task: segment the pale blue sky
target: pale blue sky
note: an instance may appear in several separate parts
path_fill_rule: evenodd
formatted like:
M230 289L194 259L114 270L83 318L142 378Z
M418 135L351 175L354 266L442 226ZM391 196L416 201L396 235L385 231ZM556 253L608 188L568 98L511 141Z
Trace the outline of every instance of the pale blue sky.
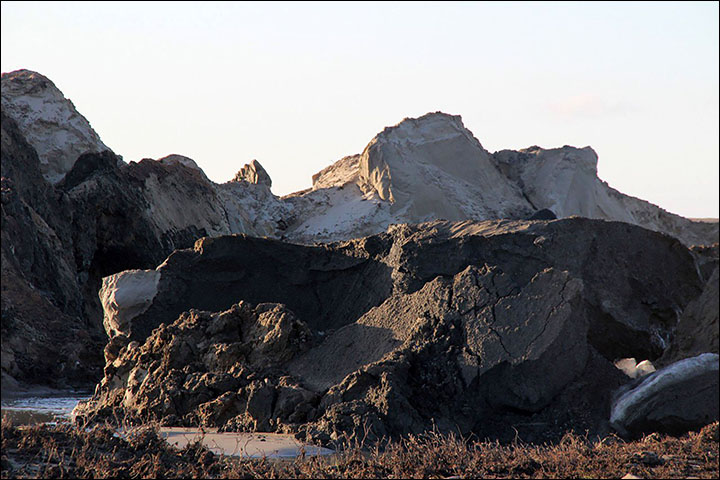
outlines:
M620 191L651 201L681 216L718 217L719 112L718 3L323 3L66 3L2 2L2 72L28 67L49 77L89 120L106 144L128 161L177 153L193 157L213 181L228 181L243 164L256 157L272 176L274 193L283 194L311 186L311 175L347 154L359 153L377 132L404 119L439 110L462 115L465 124L489 151L530 146L590 145L599 153L599 176Z

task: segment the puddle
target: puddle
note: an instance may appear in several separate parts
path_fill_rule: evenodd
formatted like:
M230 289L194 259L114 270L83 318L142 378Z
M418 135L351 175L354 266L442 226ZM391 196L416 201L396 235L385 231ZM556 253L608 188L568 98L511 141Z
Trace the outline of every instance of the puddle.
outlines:
M0 406L2 418L9 418L16 425L31 425L43 423L57 423L70 421L70 414L79 401L88 400L92 393L72 391L54 391L36 395L21 395L7 398L3 396Z
M290 434L217 432L217 429L205 429L204 434L200 429L179 427L162 427L160 433L167 442L181 449L187 445L200 439L205 446L215 454L249 458L258 458L291 459L304 456L322 456L334 454L333 450L321 447L302 444ZM9 418L14 425L56 424L71 421L71 413L77 403L90 398L91 393L71 391L52 391L34 395L24 394L9 398L2 397L2 418ZM122 436L121 431L117 436Z
M226 432L218 433L216 429L206 429L204 433L197 429L177 427L163 427L160 432L170 444L182 448L188 444L201 439L202 443L215 454L241 457L246 458L296 458L302 456L322 456L334 454L333 450L321 447L303 444L289 434Z

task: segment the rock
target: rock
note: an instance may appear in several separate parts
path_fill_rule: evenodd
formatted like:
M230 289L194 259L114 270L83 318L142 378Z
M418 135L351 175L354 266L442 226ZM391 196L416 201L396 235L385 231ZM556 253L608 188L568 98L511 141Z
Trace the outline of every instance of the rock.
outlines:
M1 294L2 314L2 370L4 382L37 382L56 388L66 387L70 384L87 383L102 374L101 348L105 341L102 329L88 327L83 315L83 292L77 278L76 260L74 255L70 211L67 200L57 193L43 178L36 152L25 140L14 121L6 116L3 107L2 118L2 222L1 235L2 267Z
M663 459L653 452L649 451L643 451L645 452L636 453L631 457L632 461L645 465L652 467L656 466L661 465L665 463Z
M79 156L55 186L44 180L35 148L29 144L13 119L6 116L3 107L2 126L2 242L3 373L21 382L38 382L57 387L72 385L86 386L101 374L103 345L106 340L103 330L103 312L98 293L103 277L125 270L153 268L175 249L191 246L198 237L231 233L233 228L260 234L268 233L267 224L261 224L256 232L252 215L245 214L246 224L236 215L231 223L219 197L227 194L227 187L215 185L200 171L173 157L162 162L146 160L124 164L112 152L86 153ZM247 188L237 185L230 190L236 212L259 203L272 204L268 199L269 191L247 193L247 189L267 187L246 184ZM265 221L276 228L272 218Z
M460 117L437 112L415 119L406 119L394 127L388 127L371 141L365 149L359 160L359 185L364 192L375 192L381 200L392 202L392 210L404 210L408 222L416 222L431 217L453 220L496 218L516 218L527 213L527 205L516 188L494 167L489 154L463 125ZM476 211L465 211L461 205L463 199L473 199L476 205L482 205L485 209Z
M374 426L373 435L396 435L428 429L435 421L444 431L457 424L468 433L488 415L500 415L504 407L537 412L586 369L588 350L586 340L587 320L584 314L579 281L569 279L567 273L546 270L510 301L489 297L488 301L520 309L515 317L502 313L491 323L492 308L463 310L461 304L449 301L454 291L476 287L475 278L493 292L497 271L467 269L450 282L437 279L406 298L387 302L358 321L358 326L378 333L362 336L355 324L336 331L314 349L310 330L290 312L278 304L262 304L252 309L245 301L218 315L191 310L169 326L159 326L139 349L125 348L106 368L106 374L93 399L75 410L82 417L117 415L149 415L167 424L172 418L181 423L200 423L225 429L315 431L314 436L330 438L362 428L369 422ZM522 310L538 301L537 292L555 288L555 294L541 297L537 313L527 316ZM553 382L537 381L547 377L548 369L554 370ZM381 347L373 353L379 360L367 357L374 344ZM399 305L414 305L414 311L397 310ZM414 316L425 308L425 318L413 321ZM397 342L381 331L390 328Z
M212 311L218 311L228 308L240 298L255 304L264 302L283 303L307 321L311 326L321 328L337 328L357 317L389 294L391 287L388 267L362 256L363 251L358 251L356 255L347 255L342 248L312 247L288 244L274 240L240 236L198 239L193 249L179 250L172 254L157 270L161 275L157 293L148 309L133 319L130 328L122 332L141 342L162 322L170 322L189 307ZM354 287L363 293L361 298L355 298L347 295L348 290ZM200 264L198 268L191 268L192 264Z
M434 280L415 293L394 297L368 312L354 323L333 333L319 346L291 363L287 370L315 390L321 391L341 382L354 371L393 355L406 354L410 351L450 348L454 345L460 354L452 374L461 374L456 390L461 391L472 384L484 385L486 398L493 405L528 411L537 411L546 406L552 398L584 368L587 358L587 322L580 299L581 283L570 279L567 273L550 269L539 273L525 287L515 294L501 298L492 283L501 275L499 271L470 267L454 276L452 283ZM452 301L473 290L484 298L469 306ZM550 368L554 373L550 382L544 368ZM435 401L426 394L422 399L431 405ZM344 363L337 362L339 358L352 359ZM434 337L447 329L442 338ZM544 378L543 384L534 382L539 378Z
M715 270L719 266L720 260L720 244L716 242L716 243L709 245L692 245L690 248L694 255L701 275L705 280L709 280Z
M580 282L569 279L567 273L550 270L541 273L515 295L501 299L493 286L493 279L501 273L492 270L476 271L470 267L449 281L434 280L418 291L403 298L393 298L330 336L319 346L298 357L288 367L288 371L314 391L327 391L319 404L324 410L318 422L318 429L329 434L344 431L349 419L337 414L344 409L354 413L360 406L364 417L382 425L376 435L417 433L432 428L433 420L442 431L457 427L464 432L472 432L490 415L501 415L506 409L534 413L542 410L584 370L589 350L586 340L587 318L583 315ZM452 301L459 292L472 287L489 290L489 298L466 311ZM548 297L538 302L537 289L548 289ZM524 306L537 309L528 316Z
M233 181L245 181L253 184L266 185L269 189L272 185L272 182L269 176L265 170L257 160L252 160L250 163L243 166L233 179Z
M360 155L347 156L313 176L313 188L286 196L282 200L292 206L293 216L282 236L295 242L340 241L383 232L390 224L413 223L436 219L476 221L499 218L546 220L576 216L626 222L674 236L687 245L716 243L720 234L718 221L693 221L670 213L652 204L623 194L611 188L597 177L598 156L589 146L581 149L567 146L556 149L529 148L518 151L503 150L490 155L463 125L460 117L438 112L404 120L394 127L389 127L372 139Z
M149 159L127 164L105 147L87 122L49 80L35 72L19 71L2 75L2 247L3 375L24 382L38 382L58 387L93 383L102 371L102 347L106 340L103 330L103 312L98 293L102 277L130 269L153 268L175 249L191 246L197 238L239 232L274 236L285 210L265 185L237 184L217 185L210 181L192 159L174 154L156 161Z
M109 356L104 378L92 400L76 409L76 414L83 416L93 414L113 415L123 412L161 418L167 423L198 423L215 426L223 425L238 415L254 422L248 428L268 430L275 409L283 420L297 413L288 402L288 395L274 407L277 391L294 390L296 400L312 401L313 396L287 378L272 373L278 365L289 361L309 347L313 338L306 325L283 306L275 304L262 304L253 308L243 301L224 312L213 314L193 310L180 316L172 325L165 325L154 331L144 344L136 347L120 341L118 353ZM117 343L115 339L126 337L116 336L111 339L111 345ZM257 375L270 375L263 379Z
M172 154L158 159L157 161L165 165L175 165L180 164L186 167L199 171L203 173L201 168L199 167L195 161L188 157L176 154Z
M349 183L355 183L358 179L359 171L360 155L352 155L343 158L312 176L312 190L317 190L325 188L338 187L343 187Z
M635 436L652 432L664 432L677 435L696 429L718 420L718 412L720 401L718 379L718 371L720 359L717 354L705 353L698 356L681 360L659 370L636 383L632 383L620 391L613 403L610 420L613 427L620 433L627 436Z
M436 219L455 220L509 218L526 218L533 210L522 196L520 190L499 171L482 145L464 126L460 117L437 112L427 114L417 119L407 118L395 126L386 128L371 140L360 155L348 156L313 176L313 189L284 197L293 207L295 218L284 236L297 242L339 241L382 232L394 223L413 223Z

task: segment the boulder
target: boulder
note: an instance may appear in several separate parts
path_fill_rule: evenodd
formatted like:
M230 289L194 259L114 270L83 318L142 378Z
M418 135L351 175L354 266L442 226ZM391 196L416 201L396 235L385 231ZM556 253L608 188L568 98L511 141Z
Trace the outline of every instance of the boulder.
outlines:
M160 272L153 270L128 270L103 278L103 284L99 295L105 312L103 325L109 337L113 337L124 332L132 319L147 310L157 292L160 279Z
M113 337L106 352L105 376L96 391L96 395L88 404L80 405L75 413L82 416L102 414L110 417L127 413L136 418L158 418L169 424L184 422L221 426L241 413L268 430L271 421L276 392L294 390L299 398L309 401L313 398L301 387L277 374L277 366L286 363L311 346L312 335L306 325L284 306L276 304L261 304L253 307L244 301L223 312L214 314L193 310L182 315L173 324L160 326L141 346L121 335ZM289 418L295 413L290 399L286 398L276 405Z
M135 317L123 333L141 342L161 323L172 323L180 313L192 308L219 312L241 299L254 303L270 302L283 303L316 330L336 329L356 321L371 308L379 305L394 294L413 293L438 276L453 276L470 265L499 267L510 285L523 286L546 267L566 271L585 284L587 302L591 306L588 336L592 345L609 360L632 357L654 360L665 350L680 311L701 292L702 284L689 251L677 241L665 236L623 223L573 218L553 221L436 222L414 226L393 226L387 233L342 243L314 246L297 245L239 235L199 240L192 249L175 251L157 270L161 273L158 291L147 310Z
M720 358L717 354L705 353L695 357L683 359L657 371L621 389L613 402L610 419L612 426L622 435L635 437L644 433L663 432L678 435L704 426L718 420L718 413L720 402L720 391L718 381Z

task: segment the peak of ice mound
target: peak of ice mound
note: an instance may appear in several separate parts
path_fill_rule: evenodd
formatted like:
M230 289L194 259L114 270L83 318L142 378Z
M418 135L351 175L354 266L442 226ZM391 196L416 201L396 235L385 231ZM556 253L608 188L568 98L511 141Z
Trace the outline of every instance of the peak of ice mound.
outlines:
M171 154L157 160L159 162L165 165L175 165L180 164L192 169L202 172L202 170L193 159L181 155L175 154Z
M2 110L15 121L24 137L35 149L39 157L41 171L45 179L55 184L62 180L81 154L89 152L99 153L108 149L87 121L75 108L72 102L64 96L51 80L39 73L24 69L2 74Z
M377 193L378 197L393 204L396 211L402 210L407 213L408 221L421 221L432 218L444 218L450 220L462 220L470 218L500 218L509 216L526 215L531 212L516 186L512 185L491 160L490 155L470 131L465 128L460 117L437 112L414 119L406 119L395 126L386 128L367 145L360 158L358 184L365 193Z
M431 143L462 135L482 149L482 145L464 125L460 115L451 115L439 111L426 114L417 118L406 118L396 125L386 128L372 140L366 149L375 142L390 142L400 145L409 143L418 145L426 143Z
M233 181L245 181L252 184L266 185L269 189L272 185L272 181L269 175L257 160L253 159L250 163L243 166L237 173L233 179Z

